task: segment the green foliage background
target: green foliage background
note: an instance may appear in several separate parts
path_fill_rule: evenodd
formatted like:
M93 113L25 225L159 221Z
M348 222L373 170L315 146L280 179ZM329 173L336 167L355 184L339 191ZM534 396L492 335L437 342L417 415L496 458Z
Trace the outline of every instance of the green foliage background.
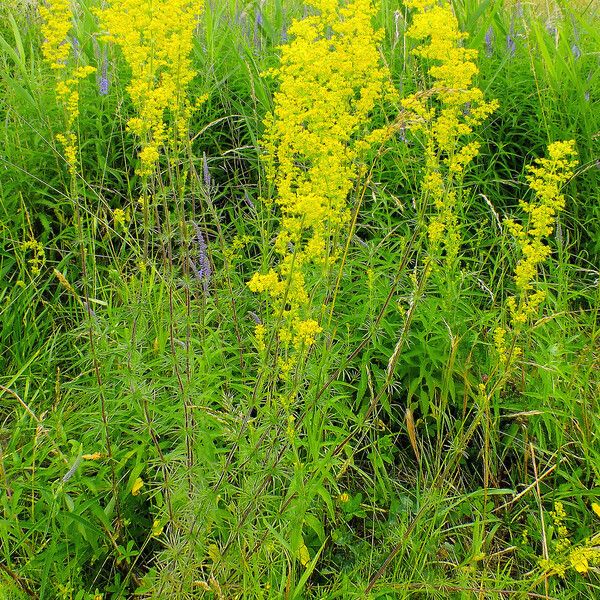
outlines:
M380 598L593 598L600 595L599 565L584 575L569 567L564 578L544 573L538 560L547 553L558 564L568 564L567 554L555 553L554 503L562 501L573 546L599 534L600 521L590 507L600 501L598 287L600 256L600 16L597 4L561 2L560 11L547 13L530 4L511 6L489 0L454 0L454 7L469 46L479 50L479 85L501 108L479 133L483 150L466 177L468 203L461 218L464 242L460 276L451 282L440 272L419 289L426 239L413 209L422 170L422 149L409 135L395 139L375 163L344 269L333 319L296 381L304 403L294 409L278 401L272 373L255 351L253 313L264 314L262 300L246 288L250 275L271 262L278 215L260 199L270 193L259 160L262 120L272 104L273 83L259 74L275 63L289 21L305 12L296 0L238 1L209 2L195 41L193 95L209 94L193 125L193 181L185 198L166 192L149 260L144 257L140 220L115 228L112 210L136 205L139 183L131 165L135 142L123 125L131 109L126 93L127 69L115 48L109 48L109 95L101 96L93 76L82 85L80 128L82 176L78 205L84 228L77 227L65 166L53 140L62 123L49 71L41 59L39 19L32 2L0 3L0 553L1 598ZM495 366L492 333L512 284L517 248L500 224L507 215L521 216L518 200L528 195L523 171L553 140L576 139L581 166L567 188L568 206L552 239L553 255L540 277L548 296L544 313L527 334L521 368L488 406L478 401L477 388ZM382 0L378 24L387 33L381 52L399 89L418 89L423 76L404 34L410 17L399 0ZM81 0L74 27L83 62L102 69L103 53L90 0ZM192 223L203 233L213 271L209 290L177 267L199 253ZM32 238L44 245L46 263L34 276L21 243ZM390 377L388 371L395 349L401 352ZM139 494L131 494L138 476L145 482ZM62 286L53 269L61 272L73 288ZM315 282L331 293L335 282Z

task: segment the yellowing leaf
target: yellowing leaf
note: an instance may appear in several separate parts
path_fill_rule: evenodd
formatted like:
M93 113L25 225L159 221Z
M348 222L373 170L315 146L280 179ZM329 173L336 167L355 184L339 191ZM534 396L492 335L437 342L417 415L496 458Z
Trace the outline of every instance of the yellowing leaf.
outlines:
M584 557L578 557L573 558L572 556L571 561L572 565L578 572L583 574L588 572L588 563L587 559L583 556Z
M593 502L595 503L592 503L591 507L594 513L599 517L600 517L600 504Z
M216 563L220 560L221 556L221 554L219 548L216 544L210 544L208 547L208 554L212 561Z
M304 567L306 567L310 561L310 555L307 546L303 543L302 543L298 551L298 556L301 563Z
M85 460L97 460L103 457L102 453L96 452L92 454L86 454L82 455L82 458Z
M141 489L144 485L144 482L141 477L138 477L134 483L131 492L132 495L135 496L139 495Z
M152 537L156 537L160 536L164 528L160 521L161 520L155 520L153 521L152 530Z
M573 568L580 573L584 574L588 572L589 564L587 554L584 549L577 549L570 553L570 561Z

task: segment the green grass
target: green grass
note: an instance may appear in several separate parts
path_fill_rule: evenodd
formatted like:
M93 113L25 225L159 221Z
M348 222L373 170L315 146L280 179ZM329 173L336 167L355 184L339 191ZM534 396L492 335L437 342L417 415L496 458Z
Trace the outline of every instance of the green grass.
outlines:
M262 200L274 194L260 164L262 120L273 104L274 83L260 73L277 63L277 48L292 18L304 15L300 1L208 2L195 40L193 96L209 95L194 117L187 171L160 177L150 236L137 203L141 184L133 169L135 143L124 124L132 108L126 93L127 69L116 48L108 48L110 90L101 97L93 75L81 85L81 176L74 197L54 135L64 126L49 70L42 61L39 18L27 2L0 5L0 405L0 598L171 598L586 599L600 596L599 564L583 575L568 567L564 578L545 575L539 560L545 556L569 565L568 551L555 552L554 502L563 502L571 544L580 544L600 531L591 503L600 502L599 307L600 221L598 7L563 2L550 32L528 3L520 11L490 0L453 2L469 46L479 49L479 86L501 106L478 133L483 150L465 177L460 268L453 274L440 269L426 276L427 239L419 196L424 153L416 136L392 139L374 160L370 179L358 183L348 202L360 209L341 270L307 281L315 311L328 301L323 334L290 383L296 399L281 395L274 352L260 355L254 341L254 318L273 319L272 309L245 285L254 272L273 264L278 213ZM524 170L552 141L575 138L581 164L566 188L567 207L552 238L552 255L539 276L548 299L523 340L524 359L487 401L477 391L497 367L492 331L501 321L519 253L502 220L523 217L518 201L529 197ZM424 83L405 32L410 15L398 0L383 0L378 22L386 30L381 52L398 87L408 93ZM81 0L75 26L83 62L102 68L103 52L90 2ZM213 273L207 291L188 266L200 259L200 230ZM31 238L43 244L46 260L39 274L32 274L22 243ZM114 227L113 209L131 208L128 227ZM380 122L394 120L398 107L385 106L373 118ZM492 27L494 43L486 50L485 35ZM131 493L139 476L145 483L138 494ZM507 46L507 34L516 42L514 55Z

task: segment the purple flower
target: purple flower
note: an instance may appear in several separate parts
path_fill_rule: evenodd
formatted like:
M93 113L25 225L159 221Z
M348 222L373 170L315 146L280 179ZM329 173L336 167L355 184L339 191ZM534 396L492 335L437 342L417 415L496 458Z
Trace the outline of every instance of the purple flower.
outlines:
M79 60L81 56L81 49L79 41L77 37L74 37L70 39L74 55L77 60Z
M254 31L254 42L255 46L260 47L261 39L261 31L263 27L263 18L262 13L260 7L258 7L255 14Z
M103 96L107 95L109 90L108 69L108 60L106 47L103 52L103 57L102 62L101 73L99 81L99 94Z
M260 318L255 312L249 311L248 310L248 314L256 324L262 324L262 322Z
M204 182L207 189L210 189L212 183L209 169L208 164L207 156L205 152L203 154L203 172Z
M575 59L576 60L580 58L582 53L578 46L574 43L571 48L572 53Z
M245 191L244 194L244 200L251 210L255 212L256 211L255 206L250 198L250 197L247 191Z
M208 293L208 288L212 272L208 252L208 247L204 237L200 229L196 223L193 223L198 247L198 266L195 265L193 261L189 258L189 264L197 279L202 282L203 289L206 296Z
M492 26L490 26L487 30L485 36L486 54L488 57L492 56L493 52L494 31Z
M507 49L510 55L514 57L516 50L516 44L513 38L510 34L508 34L506 40Z

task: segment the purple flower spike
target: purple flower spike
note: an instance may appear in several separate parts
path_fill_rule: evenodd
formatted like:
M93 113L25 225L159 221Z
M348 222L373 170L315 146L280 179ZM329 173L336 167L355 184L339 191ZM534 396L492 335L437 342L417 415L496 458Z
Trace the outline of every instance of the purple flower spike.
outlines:
M204 151L203 156L203 172L204 182L207 189L210 189L211 185L211 178L206 154Z
M108 71L108 60L106 47L103 52L103 58L102 63L101 74L99 82L99 93L102 97L108 95L109 88Z
M74 55L78 61L81 57L81 49L79 41L77 37L72 37L70 40Z
M199 267L196 266L190 258L189 263L197 279L202 282L204 294L208 296L208 289L212 271L208 254L208 247L200 228L194 222L193 225L198 245L198 255Z
M247 191L245 191L244 194L244 200L251 210L255 212L256 211L255 206L252 201Z
M516 49L516 44L512 36L509 34L506 39L507 47L507 49L511 57L515 55Z
M485 36L486 54L488 57L492 56L493 52L494 31L492 26L490 26L487 30Z
M574 43L571 48L572 53L575 59L576 60L580 58L582 53L578 46Z

